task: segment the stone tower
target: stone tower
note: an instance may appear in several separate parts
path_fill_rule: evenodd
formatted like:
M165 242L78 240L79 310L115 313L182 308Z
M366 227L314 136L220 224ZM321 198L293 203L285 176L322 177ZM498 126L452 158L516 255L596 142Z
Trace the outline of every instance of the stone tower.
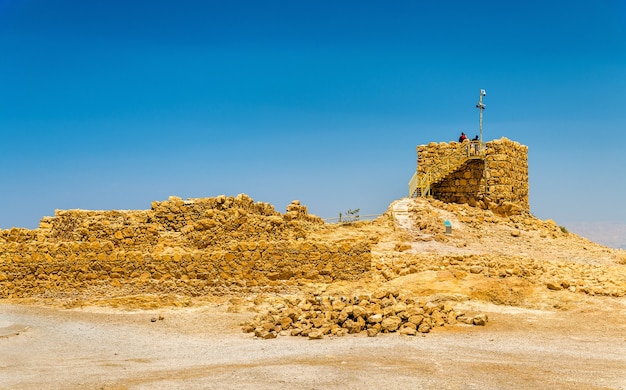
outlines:
M462 144L455 142L447 143L443 142L417 146L417 170L410 185L410 196L430 196L448 203L465 203L506 214L513 214L530 210L528 199L529 190L528 179L528 147L505 138L484 143L466 141ZM423 183L421 189L411 184L419 180Z

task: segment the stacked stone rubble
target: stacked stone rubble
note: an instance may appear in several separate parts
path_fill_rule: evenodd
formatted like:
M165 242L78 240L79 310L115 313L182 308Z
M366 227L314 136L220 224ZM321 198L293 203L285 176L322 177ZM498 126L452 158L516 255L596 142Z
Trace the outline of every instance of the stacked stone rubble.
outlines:
M274 338L279 334L308 337L313 339L328 336L342 336L347 334L364 333L371 337L381 333L399 332L404 335L415 335L419 333L427 333L435 328L450 324L462 323L477 325L485 325L487 321L486 315L469 316L446 303L436 303L404 297L397 291L378 290L372 294L364 294L352 297L336 296L311 295L305 298L288 298L274 303L274 307L267 312L257 316L243 327L244 332L254 332L258 338Z
M174 197L162 202L153 202L151 210L135 211L111 211L57 210L54 217L45 217L36 230L18 229L0 230L0 297L42 296L53 290L80 291L96 287L124 287L127 292L163 291L197 295L216 285L256 286L298 282L302 280L325 281L356 279L370 268L371 256L370 242L363 240L307 240L307 232L324 225L320 218L308 214L307 209L296 201L289 205L286 215L277 212L268 203L255 203L245 195L238 196L186 200Z

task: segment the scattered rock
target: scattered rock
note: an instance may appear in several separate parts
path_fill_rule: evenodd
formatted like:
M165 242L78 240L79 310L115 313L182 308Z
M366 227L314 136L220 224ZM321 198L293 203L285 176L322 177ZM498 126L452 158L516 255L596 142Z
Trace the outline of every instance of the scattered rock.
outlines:
M312 330L308 335L308 337L310 340L321 339L324 337L324 333L320 330Z
M465 315L461 315L456 318L456 319L458 322L470 325L473 325L473 318Z
M421 333L426 333L430 332L431 328L430 323L424 322L416 329Z
M474 316L472 321L474 325L481 326L485 326L488 321L488 318L486 314L480 314L475 316Z
M384 318L381 324L382 330L385 332L393 332L397 330L403 321L398 317L393 316L393 317Z
M406 327L402 327L399 332L401 335L412 336L416 335L417 334L417 330L416 329L411 327L405 326Z
M551 282L548 282L546 286L547 286L548 289L556 291L561 290L562 290L562 286L560 284Z
M378 313L371 315L368 318L368 323L373 324L379 323L383 321L383 317L382 314Z
M277 337L277 333L273 331L269 331L262 328L258 328L256 329L255 330L255 336L259 338L266 339L272 339Z
M412 247L410 244L406 243L396 243L394 249L394 250L398 252L403 252L412 249Z

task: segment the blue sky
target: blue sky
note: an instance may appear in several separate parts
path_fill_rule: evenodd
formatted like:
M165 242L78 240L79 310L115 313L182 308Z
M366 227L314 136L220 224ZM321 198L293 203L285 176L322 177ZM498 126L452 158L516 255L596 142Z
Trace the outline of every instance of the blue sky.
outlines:
M348 209L360 208L362 214L382 214L393 200L407 196L407 184L416 167L416 144L457 139L461 130L472 136L478 132L478 111L475 106L480 88L487 90L484 130L485 140L507 137L529 147L531 213L542 219L553 219L560 224L594 222L626 223L626 1L586 1L471 2L463 1L130 1L0 0L0 165L0 228L36 227L40 218L59 209L148 209L151 201L175 195L185 198L246 193L258 201L270 202L281 212L292 199L299 199L315 214L328 218Z

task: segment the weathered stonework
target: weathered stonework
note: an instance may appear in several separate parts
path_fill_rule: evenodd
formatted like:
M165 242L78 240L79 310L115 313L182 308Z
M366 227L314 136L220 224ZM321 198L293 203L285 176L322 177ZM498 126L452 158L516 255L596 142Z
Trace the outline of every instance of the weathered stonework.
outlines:
M528 198L529 189L528 182L528 147L505 138L485 143L485 155L484 159L469 160L457 170L451 173L441 181L432 185L432 197L448 203L465 203L475 206L492 209L505 214L516 213L530 210ZM443 142L417 146L418 160L418 174L425 174L431 167L441 163L454 150L460 146L457 142L447 143ZM469 141L465 141L467 148L473 148Z
M153 202L151 210L114 211L57 210L54 217L43 217L37 230L18 229L0 230L0 298L11 297L45 296L49 291L77 291L101 287L124 287L124 292L174 292L189 295L203 294L215 286L266 286L303 281L325 281L356 279L370 269L371 251L369 240L307 240L308 231L323 224L321 218L308 214L306 207L295 201L287 207L287 213L281 214L267 203L255 202L244 194L238 196L183 200L174 196L163 202Z

